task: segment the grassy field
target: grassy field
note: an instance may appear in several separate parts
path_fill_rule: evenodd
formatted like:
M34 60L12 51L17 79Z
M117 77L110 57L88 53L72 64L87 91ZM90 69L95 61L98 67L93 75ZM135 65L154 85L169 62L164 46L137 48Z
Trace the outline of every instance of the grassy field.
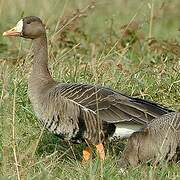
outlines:
M53 0L33 0L29 1L21 0L0 0L0 34L14 25L22 16L31 15L40 16L46 25L49 42L49 67L54 78L61 82L79 82L96 84L100 84L117 90L129 95L158 102L163 105L180 112L180 25L179 23L180 15L179 11L180 5L180 0L169 1L157 0L136 0L132 1L124 0L102 0L92 4L91 1L75 0L74 1L66 0L57 1ZM100 162L97 158L93 158L87 164L81 165L81 153L84 145L74 145L69 142L64 142L55 136L43 129L37 120L32 109L30 102L27 96L27 80L32 62L32 53L31 42L20 38L5 38L0 35L0 126L0 179L40 179L44 180L49 179L79 179L88 180L104 179L108 180L125 179L180 179L180 166L176 164L167 164L164 162L157 167L143 165L136 168L130 168L127 173L121 173L116 163L120 156L125 142L113 142L106 145L107 158L104 162Z

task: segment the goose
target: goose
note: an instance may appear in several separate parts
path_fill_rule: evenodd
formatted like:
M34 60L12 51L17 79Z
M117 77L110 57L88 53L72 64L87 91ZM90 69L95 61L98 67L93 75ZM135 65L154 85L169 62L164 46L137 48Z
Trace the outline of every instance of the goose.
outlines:
M121 168L125 168L129 165L134 166L136 166L140 163L152 162L155 166L160 160L165 160L169 161L174 160L172 161L178 162L180 159L180 113L178 112L173 112L171 113L165 114L153 120L145 127L144 127L142 131L136 132L133 133L128 140L127 146L125 148L122 154L122 156L118 163Z
M61 83L57 82L52 78L48 69L48 52L47 39L45 27L40 18L35 16L29 16L23 18L11 29L3 33L3 36L10 36L21 37L32 40L34 57L33 60L32 70L28 79L28 95L36 115L45 128L65 140L70 140L75 143L85 142L88 146L83 151L83 160L86 161L90 158L92 146L94 146L101 160L105 160L104 142L109 139L111 140L115 138L128 138L133 132L137 131L154 118L155 118L172 111L158 104L141 99L131 97L118 92L109 88L98 85L94 85L81 83Z

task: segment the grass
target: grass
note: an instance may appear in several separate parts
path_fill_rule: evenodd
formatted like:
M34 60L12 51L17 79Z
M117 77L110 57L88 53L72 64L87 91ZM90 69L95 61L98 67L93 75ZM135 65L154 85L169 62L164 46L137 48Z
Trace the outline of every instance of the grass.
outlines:
M133 1L103 0L96 3L94 8L86 9L89 2L80 0L72 1L65 0L63 1L27 1L17 0L13 1L7 0L0 0L0 34L15 24L23 14L40 16L46 24L49 42L49 67L54 78L61 82L80 82L104 85L133 96L155 101L177 111L180 111L180 49L178 43L180 39L179 32L179 10L180 4L178 0L170 1L155 1L147 0L142 2L139 0ZM22 39L4 38L0 35L0 90L1 90L0 101L0 179L96 179L178 179L180 176L180 165L163 163L156 167L142 165L136 168L130 168L127 173L122 173L116 165L117 160L118 160L123 149L123 142L114 142L106 144L107 156L105 161L102 165L97 158L93 159L83 166L80 164L81 154L84 145L74 145L70 143L61 141L60 139L43 129L35 117L32 107L27 96L27 80L32 62L31 42ZM85 8L85 12L76 12L73 16L71 12L78 8L83 9ZM148 42L148 37L154 37L155 41ZM76 15L83 15L75 20L71 19ZM129 24L124 30L123 27L124 24ZM60 28L64 29L59 34L58 32ZM131 25L130 21L138 25ZM69 22L61 26L65 21Z

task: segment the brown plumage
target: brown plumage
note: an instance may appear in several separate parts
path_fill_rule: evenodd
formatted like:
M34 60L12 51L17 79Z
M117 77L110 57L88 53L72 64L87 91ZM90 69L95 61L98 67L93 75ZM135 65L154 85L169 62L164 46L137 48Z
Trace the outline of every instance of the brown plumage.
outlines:
M131 135L128 141L128 143L125 149L119 162L120 167L125 167L129 165L136 166L140 163L152 162L152 163L156 164L161 160L165 160L169 161L172 160L176 161L180 160L180 113L169 113L157 118L156 118L150 123L140 132L136 132Z
M108 88L94 85L80 84L65 84L54 81L49 72L48 67L48 58L47 41L45 28L41 20L38 17L28 16L19 21L15 28L12 29L2 34L5 36L20 36L25 38L32 39L34 56L32 72L31 72L28 83L28 94L34 109L38 118L47 129L67 140L79 141L84 140L90 144L96 145L103 142L108 138L115 137L128 137L133 132L140 128L154 118L171 111L155 103L149 102L145 100L135 98L124 95ZM103 145L99 151L103 150Z

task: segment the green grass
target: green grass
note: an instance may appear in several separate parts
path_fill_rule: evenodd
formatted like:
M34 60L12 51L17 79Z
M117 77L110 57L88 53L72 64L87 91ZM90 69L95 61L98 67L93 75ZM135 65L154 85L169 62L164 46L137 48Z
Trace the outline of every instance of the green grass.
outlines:
M168 49L164 49L160 52L150 51L146 39L148 38L150 29L150 11L149 7L152 1L148 0L142 2L139 0L134 1L104 0L98 1L94 9L89 12L85 18L80 18L76 24L78 31L66 31L67 40L61 41L58 37L52 38L57 31L55 28L61 17L68 14L77 8L82 8L86 7L89 1L75 0L77 1L46 1L42 1L0 0L0 34L4 31L13 26L20 18L22 14L27 15L36 15L41 17L46 24L49 41L49 67L54 78L61 82L80 82L104 85L125 93L130 95L155 101L177 111L180 111L180 57L175 54ZM32 62L31 42L26 40L11 38L5 38L0 35L0 90L1 90L0 109L0 179L17 179L19 171L20 179L114 179L176 179L180 178L180 165L163 163L157 167L143 165L136 168L130 168L127 172L123 174L116 165L124 146L124 142L114 142L106 144L107 158L103 164L96 157L83 166L80 162L82 149L85 145L74 145L70 143L61 141L60 139L43 129L37 120L32 109L30 102L27 96L27 80ZM152 36L156 38L160 43L164 40L170 42L175 40L179 42L180 38L179 30L179 12L180 4L179 0L169 1L163 1L159 0L154 2L154 17L152 23ZM122 50L117 42L126 41L120 31L120 27L132 21L136 21L142 27L136 31L143 33L143 39L137 35L139 42L132 45L131 48L127 47ZM15 157L17 157L17 165Z

